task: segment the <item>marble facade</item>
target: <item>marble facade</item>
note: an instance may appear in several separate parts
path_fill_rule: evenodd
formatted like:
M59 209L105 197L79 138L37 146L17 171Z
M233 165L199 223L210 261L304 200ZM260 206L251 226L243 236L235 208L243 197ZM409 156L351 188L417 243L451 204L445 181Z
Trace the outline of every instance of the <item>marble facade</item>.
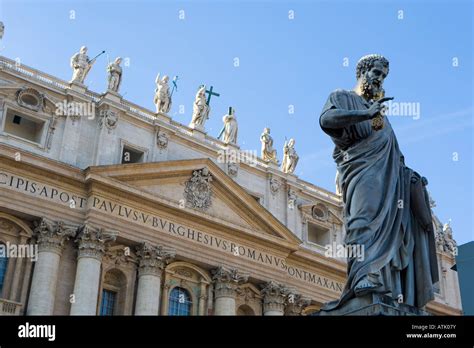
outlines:
M117 294L113 312L117 315L168 315L171 290L178 287L189 292L190 315L309 315L326 302L338 298L345 282L346 263L343 258L325 257L323 241L341 244L344 237L341 212L341 197L279 169L277 164L257 158L230 163L220 160L225 151L242 151L234 144L227 144L199 130L180 124L164 113L157 113L134 104L113 93L100 94L26 66L16 66L14 61L0 56L0 243L38 245L37 261L27 258L9 258L0 297L0 315L99 315L104 288ZM432 314L461 315L459 288L452 251L441 247L438 252L441 279L437 296L425 309ZM16 115L26 122L28 129L16 129L11 121ZM130 151L138 159L133 163L122 163L125 151ZM69 112L57 113L59 104L78 106ZM438 233L442 226L435 216L434 223Z

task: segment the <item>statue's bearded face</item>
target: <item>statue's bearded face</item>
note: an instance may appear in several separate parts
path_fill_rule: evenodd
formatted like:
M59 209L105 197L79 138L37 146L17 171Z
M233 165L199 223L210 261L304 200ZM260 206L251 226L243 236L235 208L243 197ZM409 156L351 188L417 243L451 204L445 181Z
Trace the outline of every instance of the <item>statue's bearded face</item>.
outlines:
M388 73L388 68L381 63L380 61L376 61L369 70L364 73L361 77L361 84L363 96L367 99L371 99L382 94L383 88L382 88L384 80Z

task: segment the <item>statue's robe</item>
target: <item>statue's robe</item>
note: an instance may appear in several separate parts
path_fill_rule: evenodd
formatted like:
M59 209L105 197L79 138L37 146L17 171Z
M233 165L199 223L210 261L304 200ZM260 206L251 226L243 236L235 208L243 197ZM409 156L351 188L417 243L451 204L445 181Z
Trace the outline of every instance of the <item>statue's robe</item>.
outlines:
M238 126L236 119L232 116L225 116L224 127L224 137L223 141L226 143L231 143L236 144L237 142Z
M209 112L210 110L210 106L209 106L204 98L196 100L195 101L193 105L193 114L191 124L203 126L208 117Z
M276 151L277 150L273 149L273 140L268 133L263 133L261 136L261 148L262 158L265 160L277 163L276 153Z
M281 168L282 168L284 172L291 173L293 173L295 169L299 159L299 157L297 154L295 149L286 145L284 148L284 155L282 164Z
M359 244L364 246L364 258L360 260L354 257L348 259L347 282L339 300L327 303L322 310L336 309L355 296L354 288L363 277L369 274L378 274L381 285L375 292L391 295L396 300L401 293L405 304L421 307L434 298L433 286L438 280L438 271L435 245L428 194L419 175L405 165L396 137L387 117L384 117L385 127L378 131L373 130L370 119L338 129L325 128L320 124L323 131L329 135L335 144L333 156L337 166L344 204L344 221L346 232L345 245ZM371 106L366 100L352 91L336 90L329 97L323 109L322 114L331 109L360 110L367 109Z

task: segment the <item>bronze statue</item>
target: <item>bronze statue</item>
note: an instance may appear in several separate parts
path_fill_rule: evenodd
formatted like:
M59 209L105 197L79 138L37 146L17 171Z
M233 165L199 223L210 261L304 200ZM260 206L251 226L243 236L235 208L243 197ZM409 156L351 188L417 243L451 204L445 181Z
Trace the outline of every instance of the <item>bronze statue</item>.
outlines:
M389 62L384 56L372 54L361 58L356 67L357 84L353 90L337 90L331 93L320 115L320 128L330 136L335 145L333 157L336 162L344 208L346 236L345 245L364 245L364 259L348 258L347 283L339 300L327 303L321 310L328 312L351 306L350 299L373 294L388 295L395 301L420 308L434 298L433 284L439 280L429 198L426 188L427 180L406 166L394 132L387 117L383 115L383 103L391 98L384 98L383 83L389 72Z

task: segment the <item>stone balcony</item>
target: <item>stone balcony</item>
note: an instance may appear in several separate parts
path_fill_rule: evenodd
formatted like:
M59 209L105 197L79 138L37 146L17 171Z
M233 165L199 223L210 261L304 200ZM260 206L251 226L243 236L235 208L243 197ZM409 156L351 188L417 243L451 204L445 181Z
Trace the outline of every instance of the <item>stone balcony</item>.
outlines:
M4 299L0 299L0 315L16 315L16 316L20 315L22 307L22 304L14 301Z

